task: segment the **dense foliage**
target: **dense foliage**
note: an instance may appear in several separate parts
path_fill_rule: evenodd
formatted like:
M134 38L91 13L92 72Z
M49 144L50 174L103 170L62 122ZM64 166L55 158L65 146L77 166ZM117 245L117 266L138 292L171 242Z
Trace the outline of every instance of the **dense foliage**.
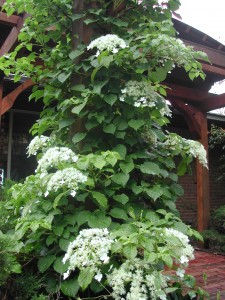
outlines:
M10 208L16 218L13 230L2 232L6 236L11 236L20 246L18 260L22 265L22 277L29 269L33 275L36 270L41 283L39 291L35 290L26 299L103 299L178 299L188 299L205 293L196 287L193 279L183 271L193 256L193 249L190 245L188 235L199 237L199 234L181 221L175 203L177 198L183 194L183 189L178 183L178 176L186 173L193 158L198 158L206 167L205 150L198 142L183 139L175 134L170 134L163 128L169 123L170 109L165 99L167 89L162 83L175 67L184 67L191 80L199 76L205 78L197 59L206 59L205 55L185 46L177 37L171 21L172 12L179 7L179 1L175 0L159 3L155 0L141 1L126 1L126 7L114 17L111 1L31 0L7 0L4 8L8 14L28 12L27 19L19 37L19 44L12 53L0 58L0 68L7 75L12 73L16 82L23 76L31 77L37 83L29 100L42 101L45 106L39 120L30 131L36 136L29 146L28 155L37 155L37 172L11 188ZM174 161L176 155L181 157L178 167ZM10 291L6 289L5 293L13 299ZM184 287L187 295L182 297ZM166 269L174 272L165 274Z

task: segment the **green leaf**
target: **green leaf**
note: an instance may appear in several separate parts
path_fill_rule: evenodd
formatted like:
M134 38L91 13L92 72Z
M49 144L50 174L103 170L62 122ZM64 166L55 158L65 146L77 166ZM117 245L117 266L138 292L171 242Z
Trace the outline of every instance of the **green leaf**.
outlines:
M62 83L64 83L68 78L71 74L72 73L62 73L58 76L58 80Z
M163 255L162 258L163 260L170 269L173 265L173 260L171 256L169 255Z
M127 213L125 212L126 211L120 208L113 208L110 212L109 214L113 217L118 219L127 220L128 218Z
M103 126L103 131L106 133L114 134L116 129L116 126L113 124L108 124L110 125Z
M174 193L179 197L182 197L184 195L184 191L181 185L176 183L174 183L171 185L171 189L173 192Z
M106 228L110 226L111 222L111 218L106 216L104 212L102 211L97 211L94 213L90 214L88 221L88 225L92 228Z
M72 50L74 51L70 52L69 57L72 61L73 60L78 57L83 53L83 50L81 50L75 49L77 50Z
M81 92L85 90L85 85L81 84L76 84L78 85L73 85L71 89L73 91L77 91Z
M77 218L77 222L79 226L82 225L88 221L90 216L91 216L91 213L88 211L82 211L78 213Z
M55 261L56 257L55 255L50 255L46 256L39 258L38 263L37 265L40 272L42 273L46 271L52 264Z
M155 201L163 195L163 191L161 187L161 186L156 185L156 186L151 187L153 188L148 188L144 189L148 196L154 200Z
M111 177L112 181L119 185L120 185L124 187L125 187L125 186L128 181L130 176L128 175L130 174L118 173L116 174L115 174Z
M96 200L100 206L103 206L101 207L107 208L108 204L108 201L105 195L99 192L91 192L94 199L96 199Z
M89 285L92 281L93 278L95 274L95 270L94 272L90 267L88 268L84 268L86 269L81 270L78 278L78 282L80 286L83 289L81 290L85 290Z
M113 55L107 55L109 56L104 56L102 57L100 63L101 61L101 64L107 68L108 68L112 61L113 63L114 59Z
M137 249L135 245L128 245L123 248L123 253L125 256L126 257L129 259L134 259L137 255Z
M148 162L146 162L141 165L140 164L140 169L142 173L152 175L158 175L162 172L161 171L159 167L156 163Z
M104 99L105 102L112 106L117 100L117 95L113 94L111 94L107 95L109 94L105 95L103 99Z
M96 82L95 83L93 87L93 92L100 95L101 93L101 91L102 87L108 83L108 80L104 80L106 81Z
M93 159L93 165L97 168L101 170L106 164L106 163L105 159L101 156L95 156Z
M119 153L121 157L121 158L125 159L126 153L127 155L127 150L125 146L121 144L118 144L117 146L113 148L113 151L115 151Z
M81 132L77 133L73 136L72 141L74 144L75 144L81 141L86 137L87 133L84 133Z
M79 289L79 284L77 279L71 279L69 280L63 281L61 284L61 289L63 293L67 296L71 297L75 297Z
M131 162L121 162L119 165L121 169L123 172L123 173L127 174L131 172L134 168L135 166L133 162L134 161L129 161Z
M129 126L133 128L133 129L137 131L138 129L144 125L145 125L145 121L143 120L130 120L128 123Z
M56 272L60 274L62 274L66 272L68 268L68 263L65 264L61 261L63 260L63 256L59 257L58 256L54 262L53 267Z
M74 121L74 119L70 118L66 119L63 119L59 121L59 130L60 130L71 125Z
M60 238L59 242L59 246L63 251L67 251L69 243L70 243L70 241L66 239L62 238Z
M123 193L119 195L114 195L113 198L114 200L123 204L124 206L129 200L128 196Z
M85 100L83 103L76 106L70 111L73 113L79 115L79 114L81 111L85 106L87 102Z

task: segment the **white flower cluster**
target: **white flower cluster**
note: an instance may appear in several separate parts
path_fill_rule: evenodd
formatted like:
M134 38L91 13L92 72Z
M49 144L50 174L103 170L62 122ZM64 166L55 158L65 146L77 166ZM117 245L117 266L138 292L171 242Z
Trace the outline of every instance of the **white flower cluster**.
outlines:
M190 153L193 157L198 158L199 161L203 166L208 167L207 162L207 155L206 151L204 147L200 142L192 140L186 140L190 148Z
M133 259L135 260L126 260L118 269L114 269L111 273L107 275L108 283L112 288L113 291L112 294L113 299L118 300L146 300L151 299L155 300L157 299L166 300L166 295L163 289L167 287L167 277L160 272L154 271L150 274L148 273L151 268L150 264L144 262L138 258ZM127 284L131 285L129 291L127 291Z
M76 154L70 149L66 147L52 147L47 150L39 161L38 164L38 168L37 166L36 172L43 172L43 174L46 174L48 169L51 168L57 168L60 164L65 163L72 163L76 162L78 158Z
M126 96L127 97L131 97L133 100L133 105L136 107L155 107L157 106L157 102L159 102L164 105L163 106L160 110L161 115L170 115L170 110L167 104L162 96L155 91L153 86L147 82L131 81L133 80L129 81L125 84L125 89L121 90L122 96L120 97L120 101L125 101Z
M178 256L177 263L178 263L183 267L187 267L190 260L194 259L194 250L192 246L190 245L188 236L177 230L170 228L166 228L165 231L165 236L168 237L167 241L167 245L169 249L173 250L173 252L176 253L177 258ZM178 268L177 274L181 277L185 276L184 275L184 270ZM182 244L175 244L173 238L174 237L175 237L179 239L181 243Z
M70 193L73 197L75 196L79 186L78 185L79 183L83 183L87 181L87 176L82 173L75 168L72 167L66 168L65 169L56 171L50 179L48 179L45 195L46 198L51 191L56 192L60 189L65 187L71 191Z
M178 150L180 151L183 150L187 152L192 156L195 158L198 158L199 162L204 166L207 168L208 167L207 162L207 155L206 151L204 147L200 142L183 138L175 134L169 134L167 137L166 141L164 142L164 146L165 146L171 150L173 151Z
M116 35L112 34L108 34L104 36L102 36L92 41L87 48L87 51L96 47L97 49L96 57L97 56L102 52L106 50L113 53L116 53L120 50L118 49L123 49L127 47L127 46L124 40L120 38Z
M33 139L32 140L29 145L27 149L28 156L35 155L37 154L37 151L43 148L47 147L48 143L50 139L49 137L41 135L40 137L38 136L37 136Z
M109 262L109 258L108 254L110 250L113 240L110 235L107 229L99 229L86 229L82 230L74 241L70 243L66 254L63 259L63 263L69 260L69 267L66 273L64 273L64 280L69 276L70 272L77 268L81 270L90 267L95 273L95 279L101 282L102 275L99 269L99 267Z

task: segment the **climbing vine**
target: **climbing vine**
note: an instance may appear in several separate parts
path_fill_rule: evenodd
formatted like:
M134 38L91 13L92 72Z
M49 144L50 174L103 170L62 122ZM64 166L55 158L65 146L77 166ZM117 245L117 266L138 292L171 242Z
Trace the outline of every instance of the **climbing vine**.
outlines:
M25 11L28 15L19 37L19 43L13 52L0 58L0 68L6 75L14 74L14 82L19 81L22 76L30 77L36 84L30 97L30 101L43 101L44 108L39 119L30 131L35 136L28 149L28 155L37 155L37 168L35 173L11 188L10 208L17 218L14 229L10 233L20 245L18 259L22 266L22 271L37 269L44 282L39 291L33 293L33 299L103 299L175 299L182 296L184 287L189 299L198 294L203 300L204 292L196 287L194 281L185 271L189 260L193 258L193 249L190 245L188 235L200 238L199 234L181 221L176 206L176 199L183 195L183 189L178 183L178 176L187 172L194 157L207 167L204 148L200 143L183 139L175 134L170 134L165 130L172 113L166 100L167 88L163 83L175 67L184 68L192 81L197 77L205 77L198 59L207 59L205 55L186 46L178 39L171 20L173 11L179 7L179 0L171 0L164 2L154 0L142 1L126 1L125 7L115 15L112 1L33 0L28 2L24 0L7 0L4 7L8 15ZM173 159L180 156L180 162L177 166Z

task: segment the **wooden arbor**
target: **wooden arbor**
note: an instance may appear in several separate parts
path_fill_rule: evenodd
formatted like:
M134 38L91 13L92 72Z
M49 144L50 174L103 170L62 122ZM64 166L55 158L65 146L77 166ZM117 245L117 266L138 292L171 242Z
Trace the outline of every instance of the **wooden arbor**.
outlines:
M203 69L208 76L204 82L199 79L192 82L187 78L187 76L178 69L173 72L167 79L166 83L168 87L168 98L175 109L177 109L183 115L194 138L198 139L205 147L208 151L208 139L207 118L206 113L211 110L225 106L225 94L217 96L208 92L213 83L217 81L225 78L225 47L211 38L179 21L175 20L175 27L180 34L179 37L187 44L192 46L197 50L205 51L208 54L211 64L202 63ZM202 231L208 227L210 206L209 189L209 171L197 162L197 200L198 230ZM7 17L5 13L0 12L0 29L3 34L0 38L0 55L3 55L11 51L16 46L18 34L23 25L24 20L26 16L25 14L18 16L14 15ZM7 88L4 76L0 73L0 116L12 107L18 95L33 84L30 79L26 79L25 81L8 93L6 92ZM1 6L5 0L0 0Z

